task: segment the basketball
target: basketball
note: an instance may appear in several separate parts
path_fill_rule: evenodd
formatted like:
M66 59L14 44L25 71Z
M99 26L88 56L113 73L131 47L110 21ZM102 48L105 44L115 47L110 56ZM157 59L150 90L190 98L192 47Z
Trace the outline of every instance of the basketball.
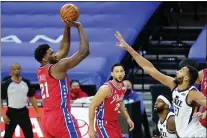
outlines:
M60 16L62 20L67 19L71 19L72 21L76 21L79 17L80 13L79 15L79 10L77 6L73 4L66 4L62 6L60 10Z

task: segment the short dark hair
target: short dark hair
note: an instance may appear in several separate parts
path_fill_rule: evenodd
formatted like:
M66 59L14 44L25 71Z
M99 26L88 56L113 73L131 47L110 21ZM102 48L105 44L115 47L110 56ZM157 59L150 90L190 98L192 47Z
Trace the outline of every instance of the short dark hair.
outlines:
M77 83L80 85L80 84L79 80L71 80L70 82L70 86L74 83L76 82Z
M189 72L189 85L192 86L196 81L198 77L198 70L195 68L191 66L187 66L189 65L185 66L189 69L188 74Z
M121 63L117 63L113 65L111 69L111 72L113 72L114 68L118 66L122 66L124 69L124 67Z
M179 69L181 69L183 67L188 66L186 65L191 66L197 69L198 71L199 67L199 65L195 60L188 58L183 59L182 61L180 61L179 65Z
M43 57L45 56L46 52L50 47L48 44L42 44L38 46L35 50L34 55L35 59L39 62L42 62Z

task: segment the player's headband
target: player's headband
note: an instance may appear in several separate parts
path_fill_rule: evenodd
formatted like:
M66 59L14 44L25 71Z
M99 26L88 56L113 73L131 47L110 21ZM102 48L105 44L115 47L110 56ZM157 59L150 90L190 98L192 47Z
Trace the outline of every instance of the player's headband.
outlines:
M156 98L159 99L160 99L164 101L169 107L170 109L171 105L168 99L161 95L160 95Z

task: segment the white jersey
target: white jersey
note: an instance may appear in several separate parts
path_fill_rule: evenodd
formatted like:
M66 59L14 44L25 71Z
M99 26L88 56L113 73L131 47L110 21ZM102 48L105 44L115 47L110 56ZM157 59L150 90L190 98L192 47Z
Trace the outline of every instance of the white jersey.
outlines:
M167 123L170 116L174 116L174 113L173 112L169 112L167 115L166 120L165 118L164 122L160 122L160 119L158 122L157 126L159 131L161 135L161 138L177 138L176 132L172 132L167 129Z
M194 111L195 108L187 103L187 99L189 91L193 89L197 89L193 86L188 89L183 91L178 91L178 90L176 87L173 91L173 95L172 93L173 99L173 103L175 115L175 119L176 129L178 136L182 138L191 137L198 137L202 138L206 137L206 129L200 124L199 119L198 117L194 118L192 118Z

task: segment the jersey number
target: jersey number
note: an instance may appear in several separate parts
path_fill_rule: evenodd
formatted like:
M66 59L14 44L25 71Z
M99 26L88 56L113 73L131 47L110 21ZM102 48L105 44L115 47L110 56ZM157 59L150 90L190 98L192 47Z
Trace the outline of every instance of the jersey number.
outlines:
M120 103L117 103L115 108L114 111L117 111L119 109L120 105Z
M40 87L41 91L42 99L48 98L49 96L48 89L48 85L46 81L43 85L41 82Z
M161 132L162 137L167 137L167 133L165 132Z
M176 116L180 115L179 114L179 108L175 106L174 105L174 110L176 111L174 111Z

